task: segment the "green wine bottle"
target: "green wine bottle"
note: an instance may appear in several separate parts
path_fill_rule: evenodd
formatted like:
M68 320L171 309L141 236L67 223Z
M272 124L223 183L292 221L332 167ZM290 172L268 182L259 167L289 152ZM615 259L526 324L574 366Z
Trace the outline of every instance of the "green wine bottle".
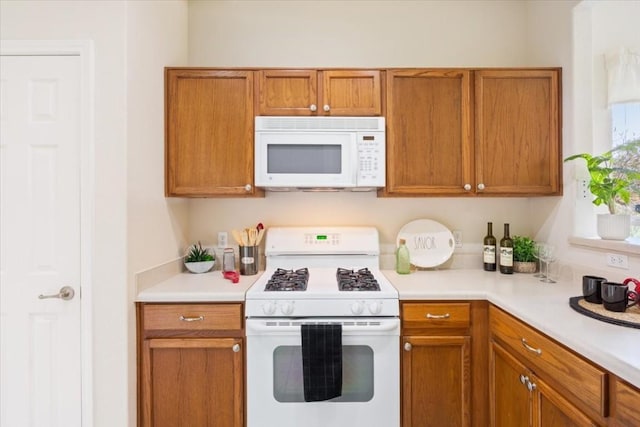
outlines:
M513 274L513 241L509 234L509 224L505 222L504 227L504 237L500 241L500 272L504 274Z

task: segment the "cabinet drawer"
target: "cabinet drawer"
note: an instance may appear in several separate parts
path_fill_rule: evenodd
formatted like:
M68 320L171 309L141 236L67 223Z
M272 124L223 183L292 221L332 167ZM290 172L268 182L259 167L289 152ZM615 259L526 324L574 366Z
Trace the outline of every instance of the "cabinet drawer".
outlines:
M470 324L470 303L402 303L402 324L403 328L426 328L449 329L455 329L468 328Z
M615 407L614 412L615 426L640 426L640 412L638 408L640 403L640 390L639 390L624 382L616 378L615 385Z
M143 330L235 330L242 329L242 304L147 304L143 306Z
M580 402L603 417L608 415L607 373L516 319L493 306L490 309L490 323L491 333L494 338L498 339L527 361L528 366L537 375L563 389L576 403Z

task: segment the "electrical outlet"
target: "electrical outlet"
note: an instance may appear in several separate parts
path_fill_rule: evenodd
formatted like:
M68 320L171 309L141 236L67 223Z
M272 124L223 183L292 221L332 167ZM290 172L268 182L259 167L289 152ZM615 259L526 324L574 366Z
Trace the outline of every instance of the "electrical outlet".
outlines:
M228 233L223 231L219 232L218 233L218 241L217 239L218 244L218 248L226 248L228 245Z
M626 255L607 253L606 258L607 265L612 267L624 269L628 269L628 258Z
M591 194L589 188L589 181L585 179L578 179L577 182L576 196L577 200L589 200L591 196Z
M463 247L462 232L463 231L457 230L453 230L452 233L454 237L455 245L456 248L461 248Z

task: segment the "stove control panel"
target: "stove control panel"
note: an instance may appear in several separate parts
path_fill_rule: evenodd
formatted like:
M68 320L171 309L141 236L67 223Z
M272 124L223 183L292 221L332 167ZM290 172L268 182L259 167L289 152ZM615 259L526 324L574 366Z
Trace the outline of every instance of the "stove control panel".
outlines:
M340 245L340 233L315 234L317 233L304 233L304 245L311 245L336 246Z
M277 300L247 301L249 311L255 312L251 307L259 308L258 317L326 316L398 316L398 300L351 300L334 301L332 304L326 304L327 301ZM318 306L314 303L320 303Z

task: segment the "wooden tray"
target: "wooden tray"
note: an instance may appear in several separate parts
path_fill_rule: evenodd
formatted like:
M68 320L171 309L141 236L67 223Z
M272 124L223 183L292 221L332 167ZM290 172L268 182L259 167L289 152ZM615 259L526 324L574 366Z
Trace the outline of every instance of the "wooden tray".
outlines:
M624 312L613 312L605 309L603 305L592 303L585 301L583 295L569 298L569 305L575 310L580 313L598 320L618 325L640 329L640 308L637 304L629 308Z

